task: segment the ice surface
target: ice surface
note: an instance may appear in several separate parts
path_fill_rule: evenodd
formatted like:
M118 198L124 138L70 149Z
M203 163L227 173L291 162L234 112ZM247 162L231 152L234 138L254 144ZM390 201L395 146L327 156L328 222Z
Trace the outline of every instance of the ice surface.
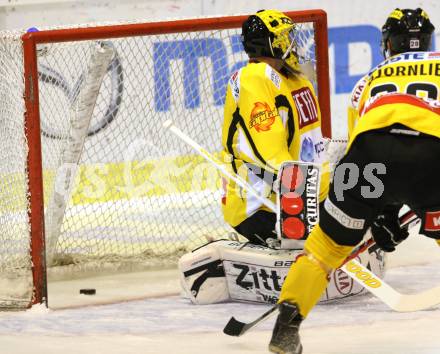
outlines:
M251 321L269 307L264 305L233 303L199 306L193 305L178 295L117 304L58 310L48 310L42 307L37 307L25 312L0 314L0 353L16 354L27 353L41 354L58 353L68 354L79 353L109 354L154 353L198 354L203 353L223 354L248 353L266 353L273 319L269 320L241 338L233 338L222 334L222 329L232 314L242 321ZM440 319L440 307L415 313L395 313L370 295L364 295L337 303L317 306L302 326L302 335L306 354L440 354L440 337L437 332ZM420 288L419 284L428 285L440 284L440 275L437 262L424 265L391 269L386 279L400 290L409 292Z
M221 332L231 315L243 321L252 321L269 307L265 305L236 303L196 306L176 295L164 296L177 290L172 277L167 280L172 272L158 272L157 281L162 284L168 284L161 289L155 287L152 273L145 279L139 274L126 278L127 284L117 284L116 299L123 297L124 291L132 296L134 282L142 285L138 298L150 287L156 289L148 299L105 305L91 305L67 309L63 307L61 299L73 306L80 305L79 300L94 298L78 294L78 287L97 287L96 301L109 302L100 284L91 278L79 283L73 282L70 288L64 283L54 283L50 288L56 309L49 309L39 306L25 312L0 313L0 354L121 354L207 354L255 354L266 353L274 318L268 320L241 338L229 337ZM301 332L306 354L440 354L440 305L433 309L411 313L395 313L373 296L364 295L335 303L317 306L303 324ZM409 293L440 285L440 250L430 240L417 238L403 246L390 260L393 267L387 273L386 280L399 291ZM110 283L108 276L103 283Z

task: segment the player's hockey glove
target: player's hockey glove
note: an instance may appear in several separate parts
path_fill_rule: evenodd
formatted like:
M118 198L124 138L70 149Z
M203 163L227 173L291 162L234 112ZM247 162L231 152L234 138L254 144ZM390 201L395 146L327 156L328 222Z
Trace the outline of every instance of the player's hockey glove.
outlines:
M407 230L400 227L399 219L398 214L401 206L386 206L383 211L382 214L378 215L371 226L371 232L374 239L376 243L383 251L388 252L393 252L395 249L395 247L407 238L409 234Z

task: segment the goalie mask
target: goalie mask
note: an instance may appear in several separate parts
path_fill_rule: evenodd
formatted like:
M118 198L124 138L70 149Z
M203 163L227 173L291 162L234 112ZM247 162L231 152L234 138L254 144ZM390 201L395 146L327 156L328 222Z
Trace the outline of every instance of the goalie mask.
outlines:
M262 10L251 16L242 24L242 42L245 50L250 58L263 57L269 57L282 60L288 71L295 72L300 71L296 49L296 45L295 37L297 33L295 25L291 19L281 12L274 10Z
M396 8L388 17L382 29L382 40L381 45L385 59L393 55L405 52L418 51L429 51L431 43L431 36L435 28L430 21L426 12L420 8L414 10L410 9L400 9Z

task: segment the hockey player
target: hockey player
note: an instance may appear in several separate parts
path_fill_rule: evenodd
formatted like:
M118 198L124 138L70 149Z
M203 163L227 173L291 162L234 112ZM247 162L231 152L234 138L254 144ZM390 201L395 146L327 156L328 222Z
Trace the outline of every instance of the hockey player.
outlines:
M225 161L230 162L233 171L243 177L258 191L274 201L276 196L271 186L283 161L303 161L320 163L323 159L320 109L312 84L301 72L295 43L296 27L289 17L279 11L271 10L261 10L247 19L242 25L242 42L245 50L249 57L249 63L231 76L226 93L222 139ZM270 210L254 197L242 190L231 180L225 186L225 194L222 200L222 207L224 218L237 232L253 243L265 245L268 238L276 238L275 228L276 214ZM324 173L321 177L320 199L323 200L328 190L329 173Z
M434 28L424 10L394 10L383 27L383 43L386 60L373 69L356 87L352 99L351 119L356 123L351 126L347 153L336 167L351 166L360 173L357 182L351 189L344 189L344 185L335 179L330 186L329 194L322 207L319 222L305 242L304 253L291 268L283 285L280 296L280 312L275 325L269 348L273 353L298 354L303 352L298 333L300 324L316 303L327 284L330 272L342 263L370 226L377 243L388 252L407 237L394 226L394 216L385 220L377 217L386 208L408 204L422 220L420 233L440 240L440 194L437 186L440 175L440 169L436 162L440 149L440 98L438 90L440 83L440 54L427 51ZM366 193L368 184L363 173L372 163L382 167L382 175L376 175L382 187L377 193Z
M376 74L373 76L373 70L359 80L352 91L351 100L348 111L348 127L349 135L358 121L360 110L368 98L388 92L399 92L437 99L433 87L436 83L435 72L431 70L423 70L414 73L414 63L418 57L408 53L404 58L397 56L393 58L396 54L425 51L429 51L431 44L431 36L434 30L434 26L430 21L427 13L422 8L401 10L397 8L390 14L382 28L381 48L385 61L378 65L374 70ZM392 75L380 68L389 63L399 61L399 64L395 66L398 71ZM417 75L420 81L413 81ZM374 84L369 82L374 79Z
M246 66L232 75L227 89L223 132L224 153L234 171L245 178L257 191L264 192L265 185L269 191L268 197L275 201L274 175L280 171L280 165L286 161L298 160L320 163L323 159L320 111L312 84L301 72L295 49L295 24L282 13L274 10L265 10L250 16L243 24L243 45L251 60ZM226 193L223 203L224 219L251 242L245 243L228 240L217 240L182 256L179 261L183 293L195 304L207 304L232 300L274 303L278 300L281 285L293 260L301 253L302 241L291 249L276 249L266 246L267 238L278 238L275 232L276 214L261 204L259 200L245 194L231 180L226 187ZM363 287L350 281L344 273L336 272L331 275L331 281L321 299L324 302L364 293ZM382 274L384 262L383 252L365 252L360 258L360 262L371 267L376 274ZM328 190L328 172L322 175L320 192L322 201Z
M413 64L417 59L417 54L414 61L410 59L411 54L406 54L406 59L401 61L401 57L396 54L425 51L429 51L431 44L431 36L434 30L434 26L430 21L427 13L422 8L412 9L402 9L396 8L388 17L382 28L381 48L385 61L377 67L375 77L370 72L358 81L352 92L348 112L348 132L350 136L358 120L362 108L371 97L390 92L398 92L411 94L421 97L426 97L437 100L437 85L438 81L437 74L431 70L423 70L425 65L421 66L422 70L418 72L412 71L418 67ZM398 228L398 213L403 205L395 204L385 206L382 212L371 226L372 233L378 245L387 252L394 251L393 238L402 240L408 236L407 231ZM394 67L397 72L394 74L387 73L380 67L392 61L400 61ZM390 236L389 230L393 230L393 237ZM419 80L414 79L419 75Z

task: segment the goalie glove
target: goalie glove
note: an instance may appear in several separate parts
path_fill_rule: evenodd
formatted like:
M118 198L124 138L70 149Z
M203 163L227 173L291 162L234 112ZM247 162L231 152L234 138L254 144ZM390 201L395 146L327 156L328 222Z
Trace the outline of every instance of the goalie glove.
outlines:
M399 218L398 214L401 206L386 206L384 209L382 214L378 215L371 226L371 232L374 239L379 248L386 252L391 252L395 251L395 247L407 238L409 234L406 229L400 227Z

